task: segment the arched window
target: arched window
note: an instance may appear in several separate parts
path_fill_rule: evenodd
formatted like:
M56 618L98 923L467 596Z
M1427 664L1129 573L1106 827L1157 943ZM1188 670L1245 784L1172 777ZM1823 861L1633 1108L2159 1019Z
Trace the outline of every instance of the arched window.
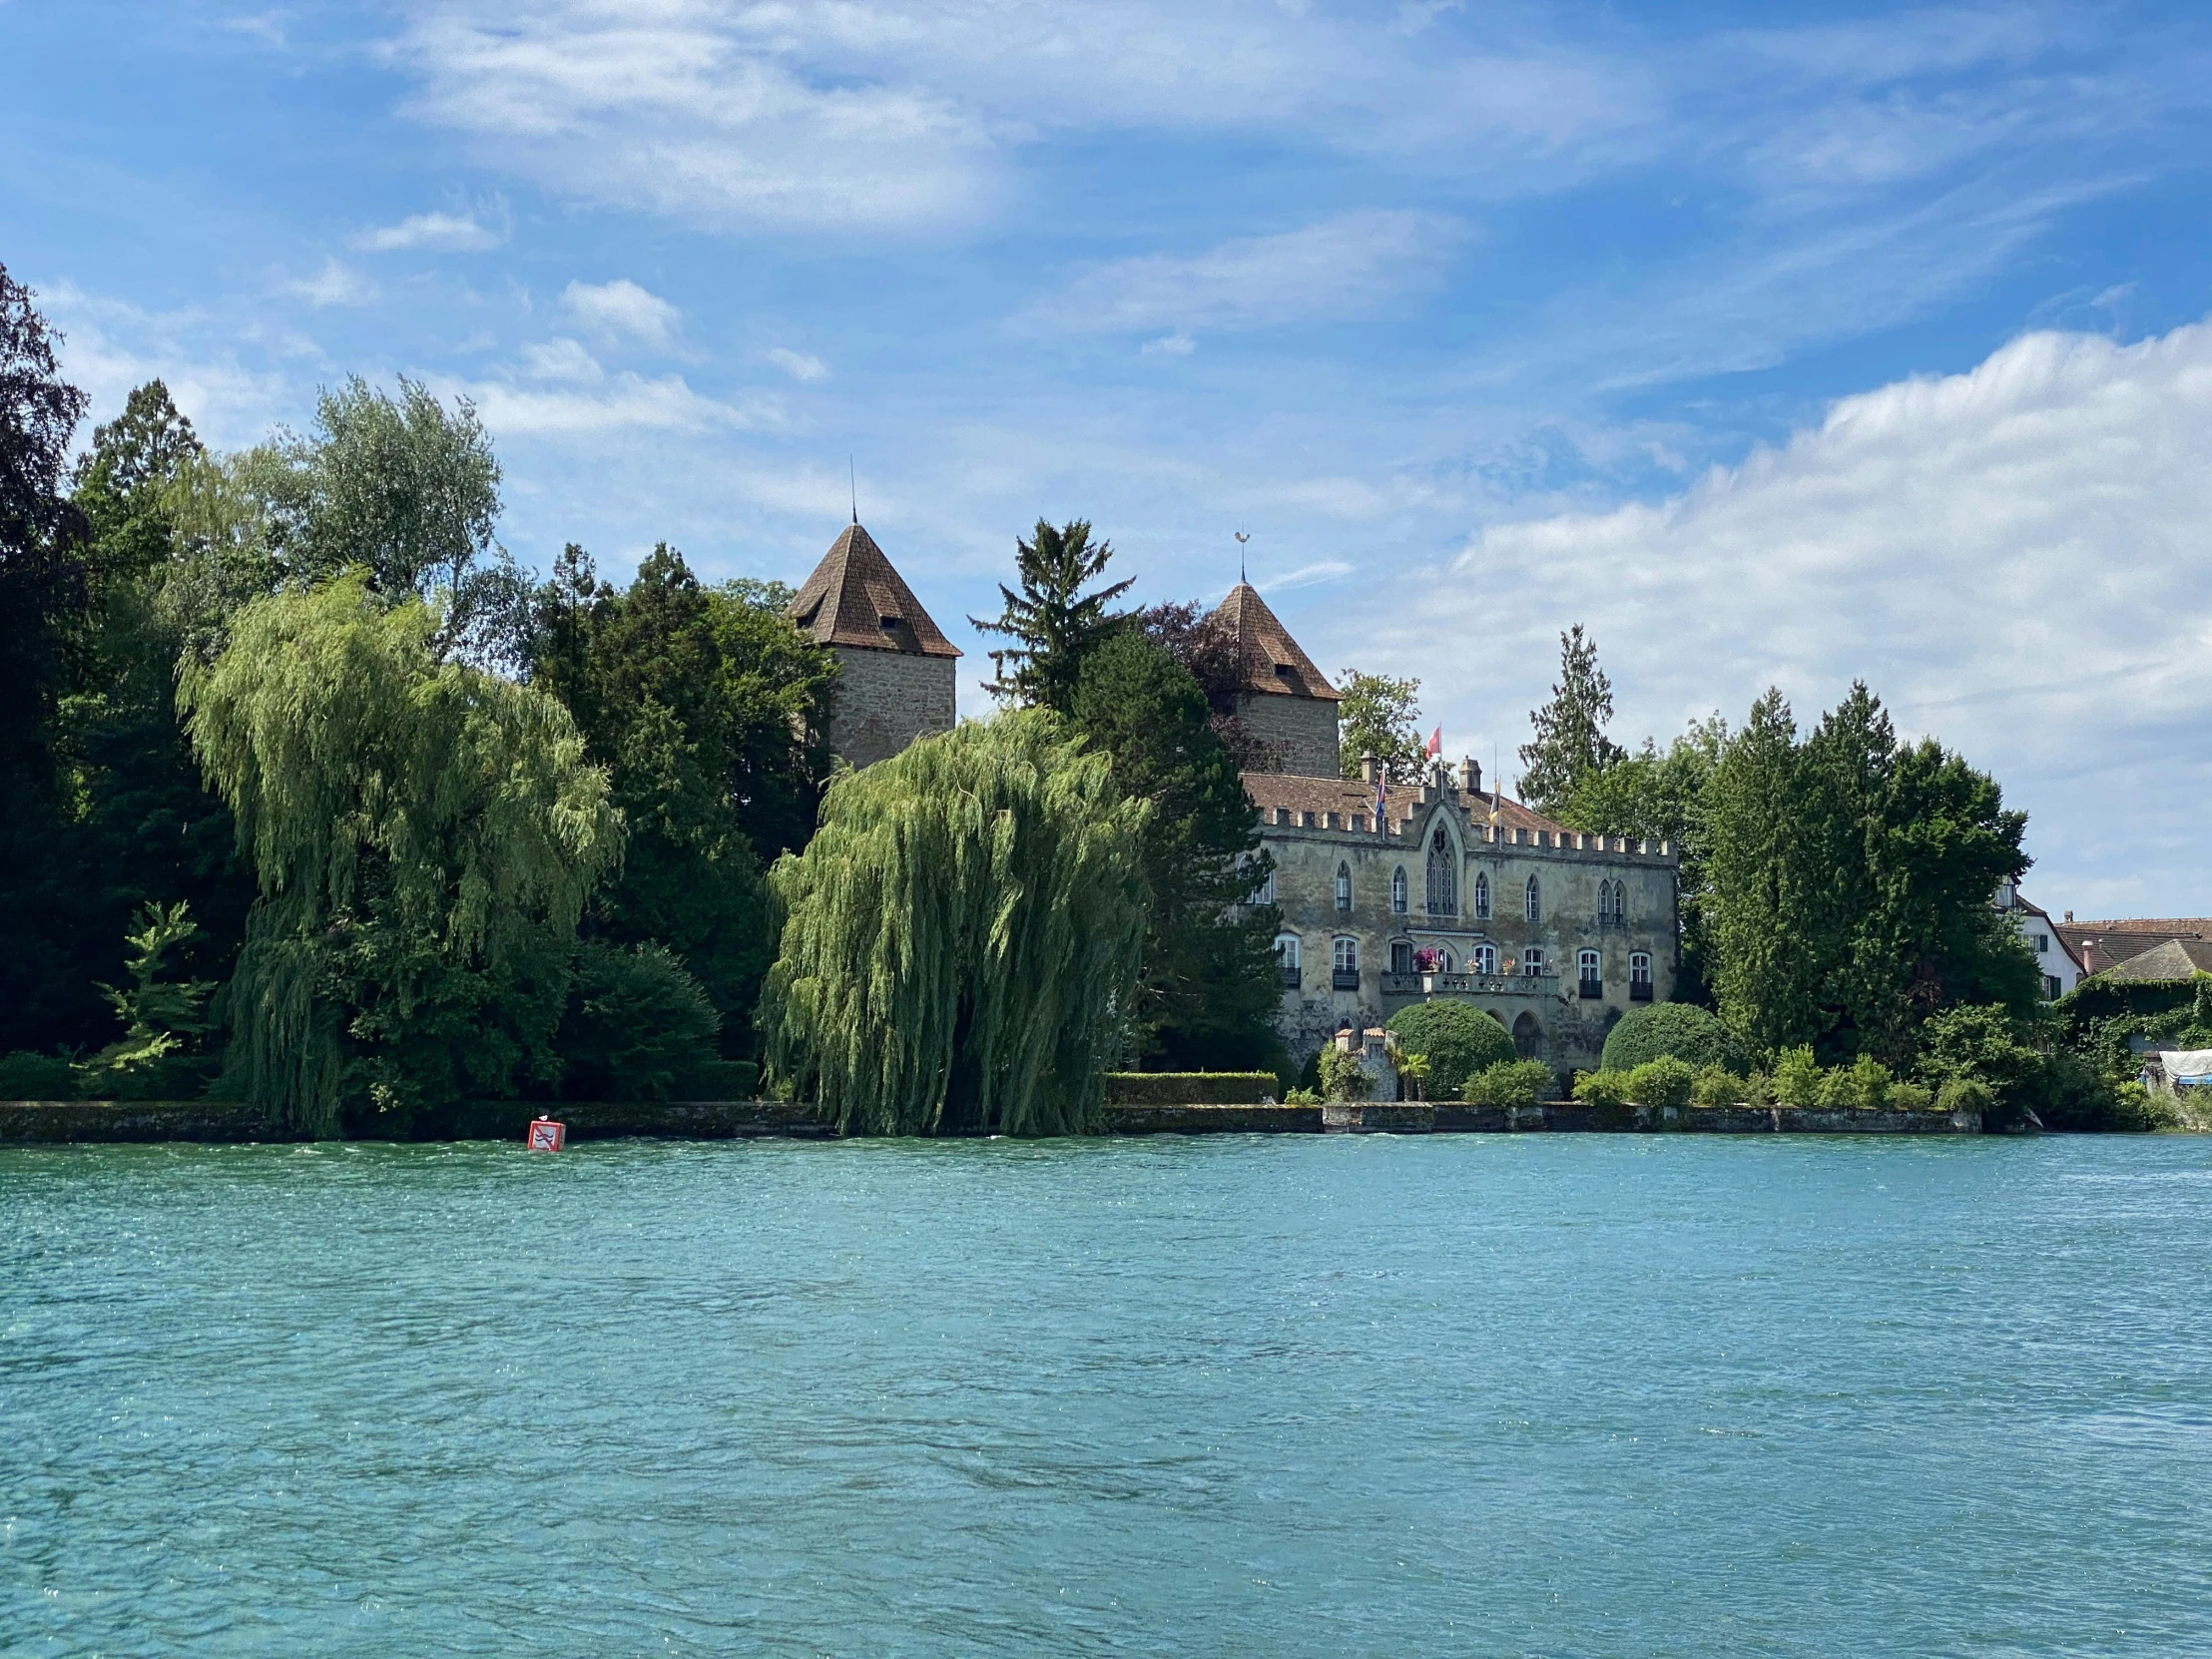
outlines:
M1625 882L1614 882L1612 894L1612 914L1615 920L1621 920L1624 915Z
M1490 887L1485 872L1477 872L1474 890L1474 913L1477 919L1488 919L1491 915Z
M1401 864L1393 870L1390 888L1390 908L1393 914L1406 914L1409 903L1409 886L1404 868Z
M1470 971L1486 975L1496 974L1497 968L1497 953L1494 944L1482 943L1472 947L1469 960Z
M1301 984L1301 936L1290 931L1277 935L1274 944L1275 952L1284 982L1287 986L1296 987Z
M1457 971L1454 960L1453 954L1449 948L1444 948L1439 951L1439 971L1447 974Z
M1579 996L1585 999L1602 997L1602 975L1600 954L1597 950L1585 948L1578 951L1577 957Z
M1353 909L1353 897L1352 874L1348 863L1341 863L1336 879L1335 892L1336 907L1343 912Z
M1601 923L1609 918L1612 912L1612 883L1608 880L1603 880L1598 890L1597 916Z
M1455 915L1457 911L1456 884L1456 860L1445 831L1438 827L1432 837L1426 860L1426 910L1433 915Z
M1541 921L1541 897L1538 877L1532 874L1526 883L1525 914L1527 922L1535 923Z
M1633 952L1629 960L1629 994L1632 1001L1652 1001L1653 986L1650 954L1643 952Z

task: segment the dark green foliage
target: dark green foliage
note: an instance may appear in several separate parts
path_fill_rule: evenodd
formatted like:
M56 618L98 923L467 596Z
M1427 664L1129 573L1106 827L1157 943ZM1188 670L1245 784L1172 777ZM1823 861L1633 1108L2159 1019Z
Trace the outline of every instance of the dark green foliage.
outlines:
M1457 1099L1468 1077L1483 1068L1515 1060L1512 1038L1495 1018L1465 1003L1442 997L1410 1005L1391 1016L1387 1028L1403 1051L1425 1057L1430 1067L1423 1086L1430 1099Z
M1598 665L1594 640L1587 639L1579 623L1561 637L1561 681L1554 685L1552 703L1530 715L1534 736L1518 753L1523 769L1519 787L1522 797L1541 812L1556 817L1568 807L1578 790L1625 759L1625 753L1604 731L1613 711L1609 680Z
M560 1094L571 1101L707 1098L704 1086L717 1059L715 1042L722 1021L704 990L673 953L657 944L622 947L594 938L579 947L569 1002L554 1044L562 1065Z
M79 1074L71 1061L61 1056L28 1051L15 1051L0 1059L0 1100L69 1100L78 1098Z
M1276 1073L1265 1071L1107 1073L1105 1077L1105 1101L1110 1105L1243 1104L1257 1103L1275 1096L1279 1086Z
M1149 807L1119 795L1106 756L1087 752L1051 713L1037 709L967 724L834 782L824 803L821 828L803 854L786 854L770 877L787 919L760 1009L774 1081L821 1106L843 1134L1085 1133L1098 1127L1105 1067L1125 1048L1145 922L1141 841Z
M1390 779L1403 783L1419 778L1424 762L1424 745L1417 723L1418 679L1398 679L1347 669L1339 677L1340 758L1342 775L1349 780L1362 777L1362 761L1372 755L1383 765Z
M606 767L629 830L623 873L594 900L593 924L613 941L665 944L697 978L721 1016L725 1044L742 1044L775 946L761 864L806 843L831 763L824 739L835 686L835 658L793 626L767 589L704 587L672 548L656 547L626 591L598 581L588 556L571 544L536 598L532 684L558 698L575 719L591 758Z
M1990 1121L1995 1112L1996 1100L1994 1093L1987 1084L1974 1077L1956 1077L1944 1083L1936 1094L1936 1109L1947 1112L1976 1112L1982 1115L1985 1127L1998 1127Z
M1604 1069L1625 1071L1666 1055L1688 1063L1694 1070L1715 1064L1742 1078L1751 1071L1750 1058L1739 1041L1715 1015L1704 1009L1681 1003L1655 1003L1632 1009L1618 1021L1604 1042L1601 1063Z
M1211 725L1209 705L1195 678L1143 635L1130 630L1101 643L1085 661L1072 706L1071 728L1113 758L1113 781L1127 797L1151 804L1143 834L1143 865L1148 894L1142 976L1131 1018L1137 1063L1145 1070L1221 1070L1273 1065L1281 1048L1273 1019L1281 998L1281 978L1272 950L1280 915L1274 906L1244 903L1264 879L1270 864L1260 848L1256 816L1228 749Z
M1106 608L1132 585L1132 578L1086 593L1082 589L1101 575L1111 556L1110 543L1090 541L1091 524L1079 519L1057 528L1040 517L1029 541L1017 541L1018 594L1001 584L1003 611L997 622L968 619L979 631L1011 639L1015 644L991 654L996 679L986 687L996 697L1017 707L1046 709L1064 716L1071 712L1085 662L1090 653L1127 625L1129 619Z
M2141 1127L2133 1121L2117 1085L2135 1069L2128 1063L2106 1071L2092 1055L2055 1044L2059 1021L2046 1013L2023 1019L2000 1005L1949 1008L1925 1025L1919 1070L1923 1080L1941 1091L1954 1081L1971 1080L1989 1089L1994 1107L1988 1127L2006 1128L2030 1121L2051 1129L2096 1130Z
M1712 963L1711 982L1724 1020L1753 1049L1764 1052L1809 1042L1837 1061L1868 1052L1896 1067L1911 1062L1922 1023L1940 1008L1993 1001L2023 1017L2034 1009L2039 988L2032 957L1988 900L1998 884L2022 870L2025 815L2004 809L1996 784L1930 740L1901 746L1879 701L1857 686L1801 745L1788 706L1771 691L1720 755L1701 812L1707 891L1701 902Z

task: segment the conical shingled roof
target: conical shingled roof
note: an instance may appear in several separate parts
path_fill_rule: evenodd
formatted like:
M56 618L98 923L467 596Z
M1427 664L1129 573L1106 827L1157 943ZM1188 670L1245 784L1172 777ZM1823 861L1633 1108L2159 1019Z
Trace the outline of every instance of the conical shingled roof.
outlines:
M819 643L953 658L963 655L944 636L867 532L855 522L841 533L796 595L788 611L793 620Z
M1220 620L1233 629L1243 650L1246 690L1341 702L1341 697L1248 582L1239 582L1208 620Z

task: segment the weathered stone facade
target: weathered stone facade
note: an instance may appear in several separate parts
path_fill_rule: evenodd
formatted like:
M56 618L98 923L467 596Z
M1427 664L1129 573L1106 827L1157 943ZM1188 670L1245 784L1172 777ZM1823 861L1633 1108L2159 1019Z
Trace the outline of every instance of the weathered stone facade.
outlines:
M1274 896L1285 920L1279 954L1286 976L1279 1028L1301 1061L1347 1025L1362 1031L1419 1000L1442 995L1468 1002L1499 1019L1521 1052L1562 1072L1596 1067L1606 1034L1629 1006L1671 996L1677 964L1676 855L1669 845L1571 832L1510 802L1498 802L1494 829L1491 798L1470 791L1438 767L1423 787L1388 789L1383 833L1375 830L1373 787L1331 779L1249 775L1246 786L1262 809L1262 842L1275 859Z
M1327 777L1339 771L1339 727L1335 702L1283 695L1249 693L1239 697L1235 714L1248 733L1268 744L1280 758L1280 771L1292 774Z
M833 652L842 670L829 737L831 751L857 769L894 755L919 738L951 731L956 719L955 666L960 654L944 636L867 532L855 522L840 534L791 603L790 614L797 625Z
M896 754L920 737L950 732L956 720L956 659L832 645L841 672L830 732L830 750L856 769Z

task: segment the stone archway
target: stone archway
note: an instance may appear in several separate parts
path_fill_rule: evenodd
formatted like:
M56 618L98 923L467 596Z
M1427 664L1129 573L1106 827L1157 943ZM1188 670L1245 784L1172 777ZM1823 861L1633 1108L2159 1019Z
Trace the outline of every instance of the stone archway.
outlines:
M1516 1053L1521 1059L1540 1058L1538 1051L1542 1043L1542 1033L1537 1021L1532 1013L1524 1011L1512 1022L1511 1033Z

